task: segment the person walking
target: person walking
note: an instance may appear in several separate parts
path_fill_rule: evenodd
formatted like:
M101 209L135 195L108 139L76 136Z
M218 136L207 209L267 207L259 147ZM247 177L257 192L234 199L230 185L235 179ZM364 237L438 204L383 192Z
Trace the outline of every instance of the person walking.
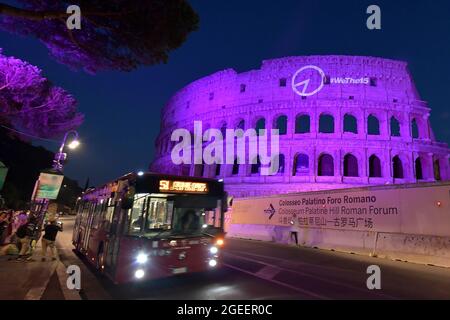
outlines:
M298 245L298 234L299 228L298 223L298 219L296 215L297 214L294 214L290 222L291 227L290 230L290 240L292 243L292 239L294 236L295 240L295 244Z
M41 261L46 261L47 249L48 248L50 249L50 253L51 255L52 261L56 261L56 253L55 242L58 231L62 231L60 227L57 225L55 216L50 216L48 220L48 224L45 226L44 231L45 232L41 240L42 252L42 256Z
M20 261L24 261L25 256L27 256L30 249L30 244L31 240L32 232L30 232L30 222L25 220L18 228L16 232L16 236L20 247L19 255L17 259L15 260Z

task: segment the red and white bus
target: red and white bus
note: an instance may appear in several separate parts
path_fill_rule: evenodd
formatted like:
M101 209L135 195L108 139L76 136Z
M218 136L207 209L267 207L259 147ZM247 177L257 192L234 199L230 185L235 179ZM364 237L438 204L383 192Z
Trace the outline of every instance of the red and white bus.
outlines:
M220 263L220 251L224 244L224 231L223 224L227 201L223 182L211 179L174 176L140 172L128 174L99 188L87 190L77 204L78 210L73 235L73 243L77 252L86 256L93 265L117 284L135 281L141 281L190 272L198 272L216 268Z

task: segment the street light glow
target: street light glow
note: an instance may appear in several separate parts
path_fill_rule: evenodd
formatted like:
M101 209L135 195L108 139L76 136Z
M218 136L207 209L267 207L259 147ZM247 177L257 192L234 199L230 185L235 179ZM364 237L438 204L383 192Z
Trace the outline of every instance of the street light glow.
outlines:
M76 149L80 144L81 143L77 140L73 140L72 142L68 144L68 147L71 149Z
M136 174L139 176L143 176L144 174L144 172L142 171L140 171Z

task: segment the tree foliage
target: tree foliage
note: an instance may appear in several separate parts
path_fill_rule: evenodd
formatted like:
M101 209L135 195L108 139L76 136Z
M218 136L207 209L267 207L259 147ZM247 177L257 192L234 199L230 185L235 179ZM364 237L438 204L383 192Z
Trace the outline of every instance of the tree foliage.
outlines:
M31 35L36 37L44 43L54 59L74 69L83 69L88 72L93 73L106 70L130 71L141 65L152 65L167 62L169 52L179 47L186 39L188 34L196 29L198 25L198 17L186 0L72 0L68 1L52 0L19 0L21 7L15 7L0 3L0 28L22 35ZM69 5L78 5L81 9L81 30L69 30L66 25L66 21L69 16L66 12Z
M53 86L49 80L42 76L42 72L39 68L17 58L4 56L0 48L0 124L15 128L20 131L24 131L29 134L44 137L49 137L56 136L69 130L77 127L83 122L83 116L77 112L77 103L74 97L60 87Z

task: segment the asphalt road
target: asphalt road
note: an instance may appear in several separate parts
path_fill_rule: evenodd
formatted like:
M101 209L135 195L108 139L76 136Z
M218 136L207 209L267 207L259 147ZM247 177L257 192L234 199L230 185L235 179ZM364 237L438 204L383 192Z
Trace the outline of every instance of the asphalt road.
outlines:
M72 217L64 219L64 231L58 238L59 251L64 264L78 264L82 271L82 298L87 299L234 299L242 300L265 299L450 299L450 269L335 252L309 248L301 248L264 242L232 239L227 239L223 252L225 265L216 271L202 274L189 274L158 280L143 284L134 284L123 286L115 286L99 275L81 259L73 253L71 241L73 222ZM380 266L381 273L381 290L368 290L366 283L368 277L367 268L372 265Z

